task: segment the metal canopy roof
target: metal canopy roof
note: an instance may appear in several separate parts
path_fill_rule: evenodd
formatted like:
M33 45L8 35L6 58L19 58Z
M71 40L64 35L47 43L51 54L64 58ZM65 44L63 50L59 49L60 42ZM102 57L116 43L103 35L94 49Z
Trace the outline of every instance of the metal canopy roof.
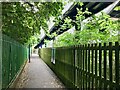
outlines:
M84 2L84 5L82 6L83 10L84 11L87 7L89 11L93 13L90 15L85 15L86 18L91 16L91 15L95 14L99 12L111 4L113 3L111 2ZM63 15L63 17L62 22L64 22L64 18L68 16L72 19L75 20L75 15L76 17L77 12L76 8L80 8L80 5L79 7L76 3L76 6L75 4L71 6L68 11L66 11ZM64 30L62 30L58 32L57 31L63 23L58 23L60 24L57 26L53 26L50 30L50 34L55 33L53 32L57 32L58 36L59 35L68 30L70 28L68 28ZM47 40L51 40L55 38L51 38L46 35L41 39L42 40L38 43L40 44L38 44L33 48L37 48L43 45L44 43L45 38ZM110 14L111 17L116 17L114 18L118 17L116 18L120 17L120 11L115 11L113 10ZM120 1L118 5L120 6Z

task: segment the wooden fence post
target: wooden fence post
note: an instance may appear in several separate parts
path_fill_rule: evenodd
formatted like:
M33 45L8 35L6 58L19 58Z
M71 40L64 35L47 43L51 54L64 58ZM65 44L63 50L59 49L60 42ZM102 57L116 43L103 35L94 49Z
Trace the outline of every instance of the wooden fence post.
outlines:
M120 65L119 52L120 49L119 44L117 41L115 44L115 76L116 84L118 84L117 89L120 89Z

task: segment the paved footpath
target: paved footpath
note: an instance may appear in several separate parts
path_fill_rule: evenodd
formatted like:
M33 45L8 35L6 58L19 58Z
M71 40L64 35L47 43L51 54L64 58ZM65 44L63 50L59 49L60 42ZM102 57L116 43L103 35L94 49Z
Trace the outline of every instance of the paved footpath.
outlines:
M19 80L16 86L16 88L61 88L61 89L66 87L60 82L60 80L58 78L48 66L40 59L38 55L34 54L31 56L31 62L26 64L25 69L24 69L22 74L21 75Z

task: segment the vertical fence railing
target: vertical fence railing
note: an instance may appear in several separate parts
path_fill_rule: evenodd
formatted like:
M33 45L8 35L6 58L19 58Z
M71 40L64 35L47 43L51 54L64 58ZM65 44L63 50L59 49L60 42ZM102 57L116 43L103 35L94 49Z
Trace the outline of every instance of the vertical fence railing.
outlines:
M15 41L7 36L3 34L2 35L2 40L1 38L2 42L2 86L3 90L5 90L15 78L15 77L18 73L22 66L24 64L28 57L27 52L27 48L24 46Z
M104 88L115 89L119 89L120 87L120 50L120 46L118 42L114 43L116 44L110 42L108 45L107 43L101 44L102 43L97 44L79 45L71 47L60 47L56 48L56 51L55 64L54 66L51 62L50 64L51 49L49 47L49 53L47 48L44 48L40 50L40 54L42 59L46 61L47 63L61 79L66 86L70 88L87 88L91 89L96 88ZM49 60L48 58L49 55Z

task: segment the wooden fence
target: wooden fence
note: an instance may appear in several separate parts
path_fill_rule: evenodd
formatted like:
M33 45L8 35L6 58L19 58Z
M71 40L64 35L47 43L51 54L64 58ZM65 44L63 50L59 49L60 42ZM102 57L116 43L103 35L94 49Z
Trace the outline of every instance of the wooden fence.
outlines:
M102 88L119 89L120 87L120 46L118 42L112 43L111 42L108 44L104 43L103 46L100 42L100 44L96 44L80 45L69 47L61 47L55 48L55 64L52 63L51 60L52 53L51 53L53 49L49 48L43 48L39 50L40 56L50 67L58 76L68 88L86 88L90 89L97 88Z

